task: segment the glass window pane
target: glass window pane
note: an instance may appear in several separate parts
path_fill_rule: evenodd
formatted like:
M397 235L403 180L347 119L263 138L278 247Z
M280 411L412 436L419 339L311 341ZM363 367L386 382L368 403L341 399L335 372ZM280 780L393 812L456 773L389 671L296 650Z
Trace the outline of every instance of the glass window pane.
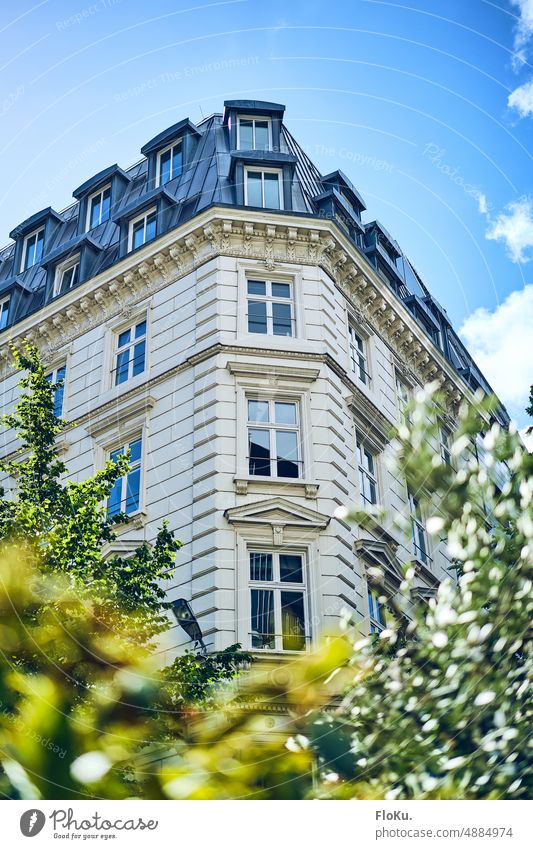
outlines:
M248 420L254 422L269 422L269 408L268 401L262 401L248 400Z
M297 433L286 431L276 431L277 473L279 477L286 477L295 478L299 477L298 450L298 446Z
M270 581L273 579L272 554L263 552L250 552L250 580L257 581Z
M141 457L142 443L142 439L138 439L130 443L130 464L140 461Z
M292 310L290 304L275 302L272 304L273 316L273 331L274 335L288 336L292 336Z
M110 216L110 210L111 188L107 187L104 191L102 197L101 211L100 218L100 222L104 222L108 220Z
M125 508L125 512L129 513L133 512L139 508L140 500L140 480L141 472L140 467L127 474L127 487Z
M173 179L181 175L182 171L182 144L180 143L173 148L172 165L172 179Z
M269 133L268 131L269 125L267 121L255 121L255 149L260 150L269 150Z
M160 184L164 184L171 179L171 152L170 150L160 155L159 172L159 180Z
M251 589L251 637L252 647L257 649L266 648L273 649L275 646L275 637L273 591L262 589Z
M262 198L261 174L257 172L247 172L246 178L247 180L247 205L258 207L263 207Z
M249 475L259 475L270 476L271 472L270 461L270 439L268 430L254 429L249 429Z
M111 490L108 500L108 514L111 516L115 515L121 511L122 478L119 478L114 484Z
M128 377L129 357L130 349L126 349L125 351L121 352L117 355L116 375L115 384L117 385L123 382L127 381Z
M156 234L156 214L152 213L146 220L146 234L145 241L147 242L155 238Z
M248 294L266 296L266 283L263 281L251 280L247 280L247 288Z
M281 297L284 298L291 298L291 288L290 284L282 283L272 282L272 296L277 298Z
M92 228L96 227L100 222L100 207L101 195L99 194L91 199L91 203L90 226Z
M265 208L280 209L279 181L279 175L267 172L264 173L264 194L265 200L264 204Z
M296 404L292 402L275 402L275 422L278 424L296 425Z
M134 249L139 248L144 242L144 220L142 220L133 225L132 248Z
M135 338L138 338L145 335L146 333L146 321L141 321L143 322L138 323L135 328Z
M36 263L40 261L42 257L43 253L44 243L44 231L40 231L37 236L37 240L36 253L34 261Z
M283 650L301 651L305 649L305 624L304 597L302 592L281 591L281 610L282 618Z
M130 336L131 330L129 329L119 334L118 341L118 346L119 348L130 342Z
M247 150L253 149L253 122L250 120L240 120L240 137L239 139L240 149Z
M10 303L9 299L2 303L0 310L0 329L3 329L7 326L9 318L9 309Z
M280 580L283 582L298 583L303 583L302 555L280 554L279 558L280 568Z
M145 367L145 341L143 340L134 346L133 366L132 377L143 372Z
M267 332L267 317L266 302L248 301L248 332L266 334Z

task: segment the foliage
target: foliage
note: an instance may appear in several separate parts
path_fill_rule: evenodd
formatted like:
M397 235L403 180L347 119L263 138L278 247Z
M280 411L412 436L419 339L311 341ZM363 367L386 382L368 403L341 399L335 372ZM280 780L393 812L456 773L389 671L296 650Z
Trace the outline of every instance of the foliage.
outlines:
M204 710L215 707L221 697L220 688L240 675L253 661L253 657L250 653L242 651L240 644L234 644L221 651L206 656L188 651L176 658L174 662L163 670L160 698L163 706L174 711L182 706L186 708L193 703Z

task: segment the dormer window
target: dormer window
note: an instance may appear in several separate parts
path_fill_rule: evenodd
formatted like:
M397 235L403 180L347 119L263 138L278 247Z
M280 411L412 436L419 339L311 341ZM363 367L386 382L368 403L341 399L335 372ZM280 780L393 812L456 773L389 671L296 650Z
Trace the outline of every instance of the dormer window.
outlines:
M88 230L96 227L110 218L111 199L111 185L109 184L88 197L87 223L86 228Z
M183 168L183 147L181 138L177 143L166 148L159 153L157 159L157 185L163 185L175 178L181 175Z
M0 330L5 329L8 325L9 321L10 303L10 298L8 297L0 301Z
M139 248L156 237L157 225L157 212L155 207L154 207L131 221L129 227L129 251Z
M260 150L264 151L272 149L272 129L271 120L263 117L259 118L241 116L238 118L237 139L237 148L240 150Z
M283 209L282 182L282 172L277 169L259 169L246 167L244 174L244 203L248 206L272 209Z
M79 275L80 265L79 256L65 261L57 266L54 283L54 295L63 294L77 285L79 281Z
M44 250L44 243L45 229L43 227L26 236L24 241L24 245L21 270L25 271L36 264L39 263L42 258Z

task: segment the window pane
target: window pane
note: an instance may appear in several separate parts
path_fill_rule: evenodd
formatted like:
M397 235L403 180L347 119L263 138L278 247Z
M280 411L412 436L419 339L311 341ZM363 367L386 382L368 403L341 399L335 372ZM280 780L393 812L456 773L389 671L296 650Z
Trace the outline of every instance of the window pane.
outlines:
M92 228L96 227L100 222L100 217L101 195L99 194L91 199L91 203L90 226Z
M130 465L141 460L142 439L139 439L132 442L129 447L130 449Z
M261 180L261 174L257 172L247 172L247 205L258 207L263 207L262 199Z
M280 554L279 558L280 568L280 580L283 582L298 583L303 583L302 556L298 555Z
M64 382L66 374L66 367L62 367L57 370L55 382L58 383L63 380L63 385L56 389L54 399L54 415L59 419L62 415L63 411L64 389Z
M272 554L263 552L250 552L250 580L257 581L270 581L273 579L272 558Z
M285 298L291 298L291 288L290 284L272 282L272 296L278 298L280 297Z
M296 425L296 404L288 402L275 402L275 422L278 424L283 424Z
M269 150L269 139L268 126L269 126L267 121L255 121L255 149L260 150Z
M248 420L254 422L269 422L269 408L268 401L262 401L248 400Z
M164 184L171 179L171 152L170 150L160 155L159 174L159 180L160 184Z
M129 329L125 331L124 331L119 334L118 341L118 347L121 347L130 342L130 336L131 330Z
M267 648L272 649L275 647L273 591L261 589L251 589L251 640L253 648Z
M133 249L140 247L144 242L144 220L141 220L134 225L133 228L132 245Z
M280 209L279 184L279 175L266 172L264 175L264 191L265 201L264 206L267 208Z
M141 321L143 322L138 323L135 328L135 338L138 338L145 335L146 333L146 321Z
M273 331L274 335L288 336L292 336L292 312L290 304L275 302L272 304L273 316Z
M270 463L270 442L268 430L254 429L249 429L249 474L254 475L259 475L270 476L271 472Z
M100 222L104 222L108 220L110 216L110 210L111 188L107 187L104 191L102 197L101 213L100 218Z
M248 332L266 334L267 332L267 321L266 302L262 302L248 301Z
M134 346L133 368L132 377L143 372L145 367L145 342L144 340Z
M253 149L253 122L250 120L240 120L240 149L247 150Z
M299 477L297 435L295 432L281 431L276 431L277 472L279 477L286 477L295 478Z
M305 649L305 624L304 601L303 593L297 592L282 591L281 594L283 649L287 650L300 651Z
M367 594L368 600L369 614L371 618L375 618L374 609L374 601L372 592L369 589Z
M115 515L121 511L122 478L119 478L114 484L111 490L108 501L108 514L111 516Z
M0 329L4 329L7 326L9 318L9 311L10 301L6 300L1 304L0 313Z
M128 349L117 354L116 377L115 381L116 385L126 381L128 379L128 375L129 357L130 349Z
M264 281L248 280L247 283L247 288L248 294L266 296L266 284Z
M156 214L152 213L146 220L146 232L145 243L155 238L156 234Z
M180 143L173 148L172 155L172 179L173 179L181 175L182 171L182 144Z
M127 474L127 490L126 497L125 512L129 513L133 512L139 508L140 498L140 478L141 472L140 467Z
M44 231L40 231L37 236L37 240L36 253L34 261L36 263L40 261L42 257L43 253L44 243Z

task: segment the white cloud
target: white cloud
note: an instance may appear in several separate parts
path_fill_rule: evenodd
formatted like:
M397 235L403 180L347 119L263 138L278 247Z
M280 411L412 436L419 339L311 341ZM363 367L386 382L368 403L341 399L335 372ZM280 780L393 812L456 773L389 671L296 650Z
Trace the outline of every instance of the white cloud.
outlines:
M513 58L513 63L516 67L520 67L526 60L525 48L533 35L533 0L511 0L512 5L519 9L519 15L516 27L514 43L515 54Z
M521 118L523 118L533 114L533 79L528 82L520 86L511 93L508 98L508 106L517 110Z
M486 195L480 192L479 192L477 196L478 204L478 209L481 214L488 214L488 204Z
M533 369L531 363L531 346L533 322L533 284L525 286L523 290L513 292L492 313L484 308L479 308L465 320L459 332L472 355L496 393L506 406L510 414L521 427L529 422L524 409L528 404L530 386L533 382Z
M500 240L505 243L509 254L513 262L528 262L532 257L528 252L533 246L533 204L530 198L525 198L510 203L504 208L508 211L499 214L495 221L491 222L485 237L490 240Z

